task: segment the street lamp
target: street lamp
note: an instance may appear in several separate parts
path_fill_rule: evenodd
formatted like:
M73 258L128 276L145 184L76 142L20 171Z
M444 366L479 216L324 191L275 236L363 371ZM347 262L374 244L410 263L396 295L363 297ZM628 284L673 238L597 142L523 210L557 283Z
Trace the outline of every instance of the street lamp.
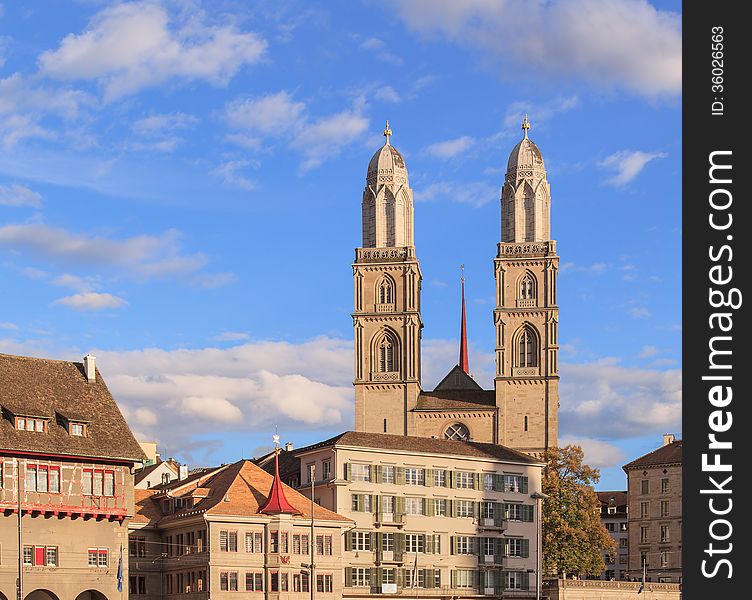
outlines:
M540 501L550 497L542 492L535 491L530 497L536 501L536 587L536 600L540 600L540 591L542 583L541 570L542 572L542 555L541 538L542 522L541 518L542 514Z

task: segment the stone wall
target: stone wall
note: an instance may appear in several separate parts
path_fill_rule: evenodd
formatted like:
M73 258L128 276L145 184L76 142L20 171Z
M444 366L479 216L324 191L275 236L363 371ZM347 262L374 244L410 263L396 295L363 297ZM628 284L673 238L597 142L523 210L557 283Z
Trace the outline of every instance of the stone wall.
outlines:
M637 582L589 580L548 580L543 582L542 597L551 600L635 600L641 584ZM647 582L643 591L638 598L642 600L679 600L681 596L681 585L676 583L667 583Z

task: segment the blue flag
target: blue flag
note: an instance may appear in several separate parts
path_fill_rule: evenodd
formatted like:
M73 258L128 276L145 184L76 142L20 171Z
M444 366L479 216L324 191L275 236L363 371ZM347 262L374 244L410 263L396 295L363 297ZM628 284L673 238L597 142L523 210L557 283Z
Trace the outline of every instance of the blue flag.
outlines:
M120 553L117 572L117 588L118 592L122 592L123 574L123 549L121 543L120 549Z

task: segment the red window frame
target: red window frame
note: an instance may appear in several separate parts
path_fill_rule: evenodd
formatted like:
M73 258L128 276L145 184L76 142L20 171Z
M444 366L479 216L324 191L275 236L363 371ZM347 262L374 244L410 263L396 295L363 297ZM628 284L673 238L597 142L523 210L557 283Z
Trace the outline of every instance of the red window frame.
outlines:
M90 473L90 480L91 490L84 489L84 476L82 476L82 495L100 497L115 497L117 494L117 487L115 479L115 470L111 469L91 468L83 468L83 474ZM112 493L105 493L106 489L105 481L109 477L111 477L112 485ZM99 475L99 489L95 481L95 476Z

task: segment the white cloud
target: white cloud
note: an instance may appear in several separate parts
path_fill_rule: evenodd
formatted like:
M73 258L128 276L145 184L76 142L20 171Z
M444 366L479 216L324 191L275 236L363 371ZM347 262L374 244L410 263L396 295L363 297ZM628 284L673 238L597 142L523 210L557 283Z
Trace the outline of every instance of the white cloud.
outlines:
M18 330L18 326L13 323L9 322L0 322L0 329L2 329L8 331L14 331Z
M633 318L638 319L647 318L652 316L652 312L648 308L641 306L636 306L628 309L627 314Z
M632 437L674 429L680 425L682 396L681 373L680 369L662 370L623 367L615 360L609 359L587 363L577 364L561 364L560 409L560 432L562 437L587 437L611 439Z
M55 138L56 134L49 130L39 125L37 117L29 115L13 114L6 117L0 120L0 137L3 147L7 150L11 150L21 141L27 139L45 139L50 140Z
M601 469L620 466L626 462L623 452L613 444L595 439L581 438L560 437L558 444L560 448L571 444L581 446L584 452L584 459L585 463L592 467Z
M602 274L608 269L608 265L605 263L599 262L588 265L579 265L569 261L562 264L560 271L562 274L568 272L579 272L596 275Z
M639 358L648 358L654 356L659 353L659 349L657 347L650 345L644 345L638 355Z
M558 114L571 110L579 106L579 98L573 95L571 96L560 96L543 103L535 103L527 101L520 101L514 102L507 107L504 119L504 125L508 128L520 128L524 115L528 115L533 127L546 122Z
M66 273L55 277L52 281L53 284L61 287L67 287L82 292L92 291L98 287L98 283L93 278L87 277L82 277L72 274Z
M631 151L623 150L610 155L598 163L598 166L606 170L616 172L613 176L604 181L607 184L616 187L622 187L634 180L647 164L656 159L665 158L667 154L660 152L653 152Z
M402 100L402 98L396 90L391 86L379 86L377 90L374 93L374 98L381 100L385 102L396 103L400 103Z
M212 337L212 340L217 341L226 342L230 342L245 341L251 338L249 333L243 332L226 331Z
M226 120L232 128L255 131L268 135L277 135L295 128L299 123L305 110L305 103L293 101L291 95L286 90L256 98L236 99L228 104L225 109Z
M498 186L483 182L472 182L462 183L461 182L436 182L423 189L415 189L415 201L430 201L440 198L446 198L452 201L467 204L474 207L479 207L491 201L497 201L500 197L500 190Z
M369 121L361 112L360 108L357 106L331 115L325 116L303 126L297 133L293 141L292 146L300 151L304 157L300 169L305 172L320 165L327 159L339 154L343 148L359 138L368 129Z
M243 175L241 171L249 167L258 167L258 162L249 160L229 160L217 166L212 172L212 174L221 178L227 186L241 189L247 191L252 191L258 186L254 181Z
M131 147L136 150L151 150L163 152L172 152L185 140L176 133L192 127L199 121L196 117L183 113L178 112L174 113L155 114L136 120L131 127L140 140L132 143Z
M457 138L435 143L424 148L424 152L429 156L441 159L447 159L455 157L465 152L475 144L475 139L469 136L463 136Z
M679 13L657 9L645 0L556 0L549 2L466 0L437 3L432 0L403 0L391 3L409 28L424 34L437 34L458 43L479 48L493 61L497 62L506 78L516 79L520 77L560 75L567 78L578 77L600 88L624 89L650 98L676 96L681 93L681 17Z
M37 208L41 207L42 203L42 198L40 194L22 185L16 184L12 184L7 186L0 185L0 205L19 207L22 206L29 206Z
M92 18L84 32L66 35L57 49L44 52L39 58L40 71L45 75L62 80L95 80L104 88L105 99L110 100L176 79L206 81L215 85L224 85L245 65L259 62L268 44L254 33L238 31L233 25L205 24L195 12L190 20L183 21L168 14L166 8L153 2L134 2L118 4L103 9Z
M108 293L84 292L55 300L53 304L60 305L83 311L100 310L114 308L119 308L124 306L128 303L123 299Z

